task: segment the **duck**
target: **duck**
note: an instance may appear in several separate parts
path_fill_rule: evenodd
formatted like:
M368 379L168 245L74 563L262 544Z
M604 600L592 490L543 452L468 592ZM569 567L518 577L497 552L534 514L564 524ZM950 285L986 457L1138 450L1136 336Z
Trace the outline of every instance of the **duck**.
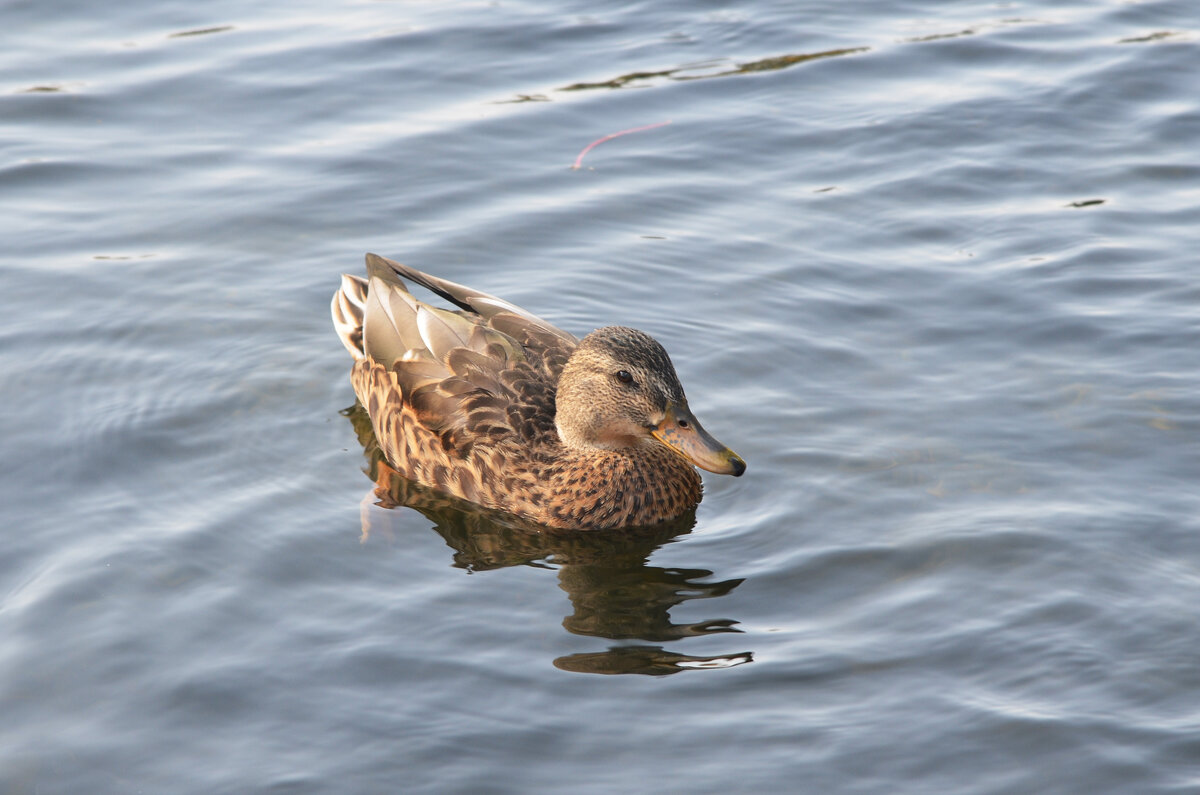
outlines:
M366 277L344 274L330 306L336 333L354 360L350 378L359 403L365 408L384 459L403 477L456 498L548 528L582 530L651 527L695 510L702 497L702 482L696 469L740 477L746 470L745 460L707 433L691 411L671 359L662 345L647 333L623 326L606 326L579 338L507 301L374 254L366 254ZM453 305L453 309L431 305L412 296L408 284L419 285Z

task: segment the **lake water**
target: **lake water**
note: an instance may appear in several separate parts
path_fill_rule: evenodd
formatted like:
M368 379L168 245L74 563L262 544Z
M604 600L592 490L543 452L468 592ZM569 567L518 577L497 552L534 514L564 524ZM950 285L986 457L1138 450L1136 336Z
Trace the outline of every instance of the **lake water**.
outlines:
M0 5L0 370L3 374L0 597L0 793L770 792L1143 793L1200 792L1200 7L1193 2L550 2L15 2ZM332 331L327 304L342 272L360 273L368 250L507 298L578 334L618 322L652 332L670 351L698 418L749 463L742 479L709 476L696 518L650 536L536 536L445 508L388 507L423 495L376 493L349 382L350 360Z

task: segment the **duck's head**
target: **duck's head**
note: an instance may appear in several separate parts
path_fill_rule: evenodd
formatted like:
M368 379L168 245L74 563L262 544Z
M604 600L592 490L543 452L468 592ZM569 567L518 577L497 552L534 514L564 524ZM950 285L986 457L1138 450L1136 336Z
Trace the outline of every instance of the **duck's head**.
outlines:
M607 327L596 330L582 340L564 367L556 392L556 423L562 443L571 448L617 449L662 444L695 465L711 472L740 476L747 468L743 459L708 434L692 414L674 368L664 348L648 334L624 327Z

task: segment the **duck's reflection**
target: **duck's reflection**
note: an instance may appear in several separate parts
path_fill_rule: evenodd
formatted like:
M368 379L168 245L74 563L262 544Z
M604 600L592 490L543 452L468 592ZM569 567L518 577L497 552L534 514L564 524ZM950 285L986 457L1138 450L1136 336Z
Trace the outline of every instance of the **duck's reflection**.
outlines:
M695 521L694 512L654 528L625 531L582 532L555 531L452 498L399 476L380 455L366 412L358 404L342 412L350 419L370 463L366 470L376 485L372 499L364 502L362 517L363 541L372 535L370 501L386 508L405 506L423 513L454 552L453 565L475 571L518 565L541 565L558 570L559 583L575 610L563 620L563 626L574 634L618 640L639 640L657 644L716 633L740 633L733 619L717 618L691 623L673 623L668 612L688 600L724 596L741 584L741 579L705 582L714 572L702 569L672 569L647 565L650 555L667 541L691 531ZM584 673L665 675L687 670L730 667L752 661L752 652L703 657L668 651L657 645L619 645L602 652L569 655L553 661L559 669Z
M670 652L655 646L616 646L604 652L574 654L555 659L554 665L563 670L581 673L608 674L637 674L661 676L677 673L682 670L697 669L726 668L753 661L752 653L748 651L726 656L700 657Z

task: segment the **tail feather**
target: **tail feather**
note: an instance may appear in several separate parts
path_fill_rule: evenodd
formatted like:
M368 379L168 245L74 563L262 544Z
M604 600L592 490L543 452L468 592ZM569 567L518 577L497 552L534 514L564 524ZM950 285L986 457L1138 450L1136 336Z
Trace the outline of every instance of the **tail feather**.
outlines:
M333 296L331 307L332 318L337 335L347 349L356 360L365 357L363 334L363 328L367 283L365 279L347 274L343 274L341 287Z
M367 278L343 274L341 288L334 294L331 309L335 331L355 360L371 359L391 369L400 361L410 365L425 361L451 375L448 360L453 351L463 349L489 355L509 363L527 360L520 338L539 339L548 347L562 347L556 338L574 345L575 338L518 307L493 296L424 273L377 255L367 254ZM412 296L405 280L424 286L462 309L458 312L431 306ZM423 382L431 376L423 370L413 378Z

